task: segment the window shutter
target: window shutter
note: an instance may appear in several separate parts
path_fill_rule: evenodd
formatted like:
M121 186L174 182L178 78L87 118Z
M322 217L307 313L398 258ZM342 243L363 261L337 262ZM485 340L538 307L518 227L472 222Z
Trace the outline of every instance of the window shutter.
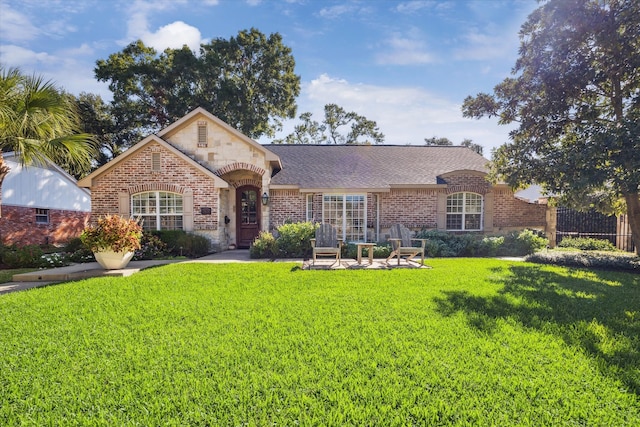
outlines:
M436 222L438 230L446 230L446 210L447 196L445 192L439 192L437 196L437 203Z
M494 215L493 200L494 198L493 193L488 193L484 195L484 205L483 203L484 211L484 218L483 216L484 222L484 231L492 232L494 227L493 222L493 213Z
M200 147L207 147L207 126L206 121L199 121L198 124L198 141L197 146Z
M119 215L123 217L128 218L130 215L130 199L129 194L125 192L121 192L118 196L119 198Z
M153 172L157 172L161 171L161 160L160 153L158 152L154 152L152 153L151 154L151 169Z
M194 227L194 223L193 218L194 217L193 210L193 194L191 190L186 190L183 196L183 225L185 231L193 231Z

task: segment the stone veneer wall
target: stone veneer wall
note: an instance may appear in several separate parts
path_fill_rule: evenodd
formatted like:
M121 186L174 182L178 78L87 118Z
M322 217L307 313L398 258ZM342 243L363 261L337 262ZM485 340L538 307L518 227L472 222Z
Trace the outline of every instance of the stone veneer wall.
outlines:
M35 208L4 205L2 209L2 218L0 218L0 237L5 245L17 244L21 246L28 245L59 244L64 244L73 238L78 237L88 222L90 216L89 212L63 210L49 209L49 224L36 224L36 217Z

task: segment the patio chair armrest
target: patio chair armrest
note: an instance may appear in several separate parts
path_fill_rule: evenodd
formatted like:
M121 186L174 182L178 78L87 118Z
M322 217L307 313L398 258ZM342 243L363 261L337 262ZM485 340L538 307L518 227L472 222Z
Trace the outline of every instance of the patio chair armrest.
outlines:
M394 250L401 246L402 239L398 238L389 238L388 241L390 241Z
M316 240L317 239L313 238L311 239L310 240L312 249L313 248L315 248Z
M338 247L341 248L342 248L342 247L344 243L343 239L337 239L338 241Z
M413 238L410 240L415 241L420 241L421 243L421 247L424 248L425 248L426 242L428 239Z

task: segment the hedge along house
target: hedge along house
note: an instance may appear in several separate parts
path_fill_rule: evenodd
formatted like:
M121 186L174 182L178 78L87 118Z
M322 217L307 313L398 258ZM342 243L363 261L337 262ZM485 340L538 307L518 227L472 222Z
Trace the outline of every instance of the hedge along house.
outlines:
M485 179L487 159L464 147L383 146L262 145L242 134L203 109L198 108L157 134L148 137L77 183L91 189L93 217L115 213L143 217L145 229L179 229L205 235L219 251L233 245L241 248L249 247L260 231L271 230L288 221L314 221L332 223L346 241L386 241L385 229L398 222L413 228L492 233L528 227L544 229L546 206L521 201L504 185L491 186Z
M4 161L9 170L2 183L2 216L0 220L0 237L3 244L33 245L52 244L64 244L81 233L89 220L91 209L91 196L89 191L78 187L75 179L58 166L51 162L39 165L22 166L19 158L12 152L3 154Z

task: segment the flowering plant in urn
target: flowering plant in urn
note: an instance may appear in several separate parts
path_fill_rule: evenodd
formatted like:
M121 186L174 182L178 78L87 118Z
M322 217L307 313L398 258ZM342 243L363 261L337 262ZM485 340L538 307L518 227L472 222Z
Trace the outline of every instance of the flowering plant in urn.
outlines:
M94 252L111 251L118 253L125 252L132 252L141 248L142 227L137 220L125 218L115 215L107 215L104 217L100 217L95 226L89 226L85 228L80 237L81 241Z

